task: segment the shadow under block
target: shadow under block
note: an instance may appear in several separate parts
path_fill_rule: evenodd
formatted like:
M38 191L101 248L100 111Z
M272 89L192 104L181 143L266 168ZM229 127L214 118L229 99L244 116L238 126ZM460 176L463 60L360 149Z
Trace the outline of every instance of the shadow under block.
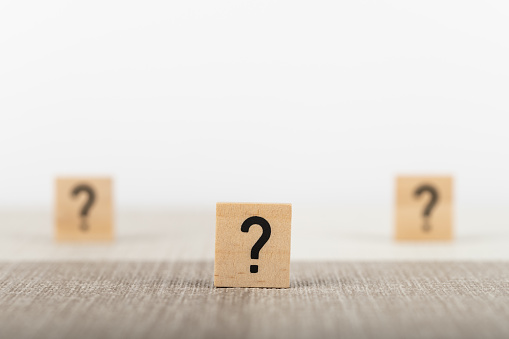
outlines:
M249 287L288 288L290 284L291 209L291 204L224 203L217 203L216 208L216 239L215 250L214 283L215 287ZM266 241L258 252L256 245ZM256 260L256 251L259 255Z
M453 236L453 181L452 177L433 177L401 176L396 179L395 234L396 240L451 240Z
M56 178L55 211L54 210L55 219L55 237L57 241L107 241L112 240L114 235L113 224L112 179L106 178L98 178L94 177L88 178L85 177L81 178Z

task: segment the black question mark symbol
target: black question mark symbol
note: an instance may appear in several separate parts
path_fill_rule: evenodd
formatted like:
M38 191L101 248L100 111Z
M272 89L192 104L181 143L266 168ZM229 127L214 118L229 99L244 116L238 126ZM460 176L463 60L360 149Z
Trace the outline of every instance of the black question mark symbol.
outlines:
M429 218L430 215L433 208L436 204L438 200L439 196L437 191L433 186L424 184L419 187L418 187L414 193L415 197L417 198L424 192L429 192L431 196L430 200L426 206L423 212L424 221L423 230L423 231L428 232L430 231Z
M262 248L269 239L271 234L271 229L270 225L267 220L261 217L257 216L252 216L244 221L241 227L241 231L247 233L252 225L257 225L261 226L263 231L262 234L258 240L253 246L251 252L251 259L259 259L259 253ZM250 265L250 273L258 273L258 265Z
M80 227L83 231L87 231L88 229L88 225L86 221L86 217L87 217L89 211L95 200L95 193L93 189L88 185L84 184L82 184L75 187L72 192L72 196L75 197L80 193L83 192L87 193L88 197L87 201L84 205L82 209L80 214L82 219L82 223Z

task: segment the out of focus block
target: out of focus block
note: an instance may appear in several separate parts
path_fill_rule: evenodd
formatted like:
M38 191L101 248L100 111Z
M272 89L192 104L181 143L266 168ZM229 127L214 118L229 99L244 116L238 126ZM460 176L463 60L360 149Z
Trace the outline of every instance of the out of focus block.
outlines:
M395 218L396 223L395 236L396 240L450 240L453 236L453 229L452 225L453 221L453 182L452 177L424 177L403 176L396 178L396 205Z
M112 180L108 178L56 178L55 212L55 238L59 241L97 241L112 240L114 235L113 224Z
M224 203L218 203L216 207L216 233L214 279L215 287L249 287L288 288L290 284L291 209L291 204Z

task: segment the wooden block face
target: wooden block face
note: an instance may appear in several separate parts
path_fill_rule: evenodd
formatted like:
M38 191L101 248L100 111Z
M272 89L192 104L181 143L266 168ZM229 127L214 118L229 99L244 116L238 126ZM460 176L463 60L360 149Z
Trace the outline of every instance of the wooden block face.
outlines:
M453 236L453 214L452 177L408 177L398 177L396 181L396 225L395 236L396 240L451 240Z
M57 241L97 241L112 240L114 233L113 228L112 183L111 179L107 178L57 178L56 182L55 221L55 236Z
M216 287L253 287L286 288L290 287L290 270L291 220L291 204L222 203L218 203L216 207L216 239L215 252L214 283Z

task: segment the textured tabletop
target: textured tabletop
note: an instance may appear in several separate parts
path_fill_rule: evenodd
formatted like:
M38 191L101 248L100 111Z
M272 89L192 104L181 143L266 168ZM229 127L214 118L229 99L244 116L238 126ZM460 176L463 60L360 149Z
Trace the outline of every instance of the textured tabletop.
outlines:
M497 214L465 210L459 214L455 241L442 243L398 243L392 240L391 218L387 209L374 209L367 213L361 209L304 212L294 207L292 233L291 288L284 289L214 288L213 283L214 234L214 210L196 211L123 211L117 214L115 242L107 243L58 243L53 240L51 212L44 210L7 211L0 212L0 338L257 338L509 338L509 233L503 228L503 213Z
M23 263L0 264L0 337L5 338L216 338L479 338L507 338L509 334L509 263L435 263L392 263L340 262L292 263L291 289L214 288L212 282L213 262L117 262L99 263L81 262Z

